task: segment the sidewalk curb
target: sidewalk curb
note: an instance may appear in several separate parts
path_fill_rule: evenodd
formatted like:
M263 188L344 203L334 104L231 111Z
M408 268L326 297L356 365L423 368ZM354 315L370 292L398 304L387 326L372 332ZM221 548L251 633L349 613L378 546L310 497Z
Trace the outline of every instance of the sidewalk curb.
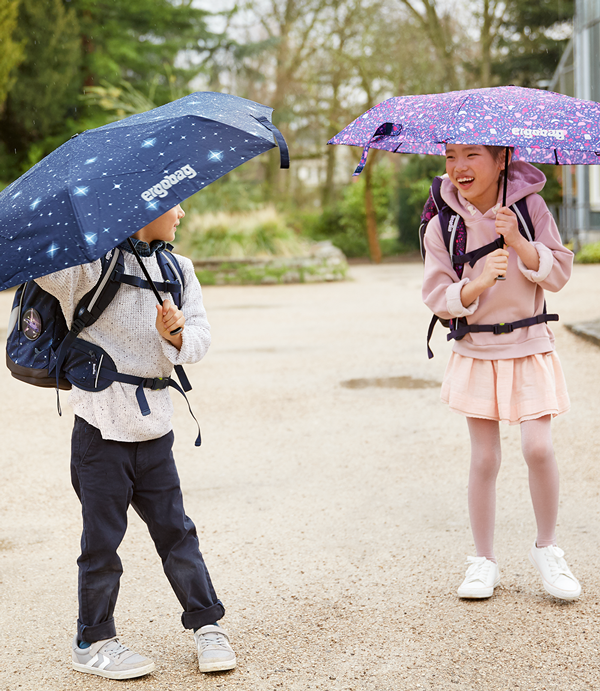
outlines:
M575 324L567 324L565 325L567 329L576 335L581 337L593 343L598 346L600 346L600 320Z

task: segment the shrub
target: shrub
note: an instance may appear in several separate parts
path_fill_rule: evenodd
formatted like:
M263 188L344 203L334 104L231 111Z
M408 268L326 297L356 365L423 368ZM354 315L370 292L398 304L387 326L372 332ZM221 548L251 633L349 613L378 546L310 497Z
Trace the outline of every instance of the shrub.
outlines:
M319 213L306 213L298 216L298 229L309 237L318 241L329 240L348 257L364 257L369 255L366 227L365 194L365 179L364 174L343 190L341 200ZM393 166L386 160L373 168L373 199L381 248L384 255L395 254L400 250L392 207L395 187L395 178Z
M579 263L600 263L600 242L585 245L575 256L575 261Z
M238 259L247 258L303 256L307 251L307 244L288 224L284 216L271 207L243 213L229 213L223 212L199 214L190 213L182 224L176 241L178 250L193 259L222 258Z

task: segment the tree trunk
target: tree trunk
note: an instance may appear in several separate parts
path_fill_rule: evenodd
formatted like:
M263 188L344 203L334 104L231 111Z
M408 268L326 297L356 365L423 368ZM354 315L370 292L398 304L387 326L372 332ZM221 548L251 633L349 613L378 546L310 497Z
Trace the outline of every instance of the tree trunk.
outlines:
M480 73L481 87L487 87L491 86L491 55L492 33L492 21L493 19L490 6L490 0L483 0L482 24L480 37L481 49L481 68Z
M370 257L373 262L377 263L381 263L382 255L378 235L376 213L374 206L372 188L372 173L373 157L367 163L364 168L365 182L365 201L366 223L366 230Z

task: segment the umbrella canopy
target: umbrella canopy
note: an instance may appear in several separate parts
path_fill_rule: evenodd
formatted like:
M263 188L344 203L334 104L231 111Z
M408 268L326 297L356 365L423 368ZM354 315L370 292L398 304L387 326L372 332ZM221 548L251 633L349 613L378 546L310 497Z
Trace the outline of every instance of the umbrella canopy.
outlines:
M364 147L363 156L354 174L359 174L364 166L369 147L400 153L412 153L444 155L446 143L514 147L513 160L553 164L600 164L600 104L542 90L510 86L441 93L390 98L361 115L330 140L328 144L341 144Z
M271 123L272 108L235 96L210 92L199 92L149 111L77 135L45 158L0 193L0 290L61 269L95 260L169 209L248 160L275 147L274 135L280 147L282 168L290 166L287 147L280 133Z

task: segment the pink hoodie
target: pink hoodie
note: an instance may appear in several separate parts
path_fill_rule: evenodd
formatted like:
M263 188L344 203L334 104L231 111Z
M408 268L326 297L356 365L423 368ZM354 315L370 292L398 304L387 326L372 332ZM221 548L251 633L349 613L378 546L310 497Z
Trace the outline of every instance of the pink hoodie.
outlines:
M527 195L527 206L535 231L534 246L538 253L540 262L538 272L528 270L512 248L508 248L509 256L507 278L486 290L468 308L462 305L460 295L463 285L481 274L486 258L479 260L473 268L465 264L462 280L458 279L443 241L438 217L434 217L428 224L424 241L426 253L422 294L424 302L435 314L445 319L465 316L470 324L509 323L543 313L544 289L557 293L571 276L573 254L563 246L555 222L544 201L537 193L543 188L547 178L537 168L523 161L516 161L511 165L512 177L508 182L507 206ZM516 329L508 334L470 333L459 341L453 340L453 350L461 355L488 360L517 358L554 351L554 336L547 323ZM451 208L463 217L467 230L467 253L494 241L498 236L495 227L495 215L501 204L501 198L495 207L482 214L463 197L449 179L444 178L441 189L442 197ZM549 304L547 312L553 312Z

